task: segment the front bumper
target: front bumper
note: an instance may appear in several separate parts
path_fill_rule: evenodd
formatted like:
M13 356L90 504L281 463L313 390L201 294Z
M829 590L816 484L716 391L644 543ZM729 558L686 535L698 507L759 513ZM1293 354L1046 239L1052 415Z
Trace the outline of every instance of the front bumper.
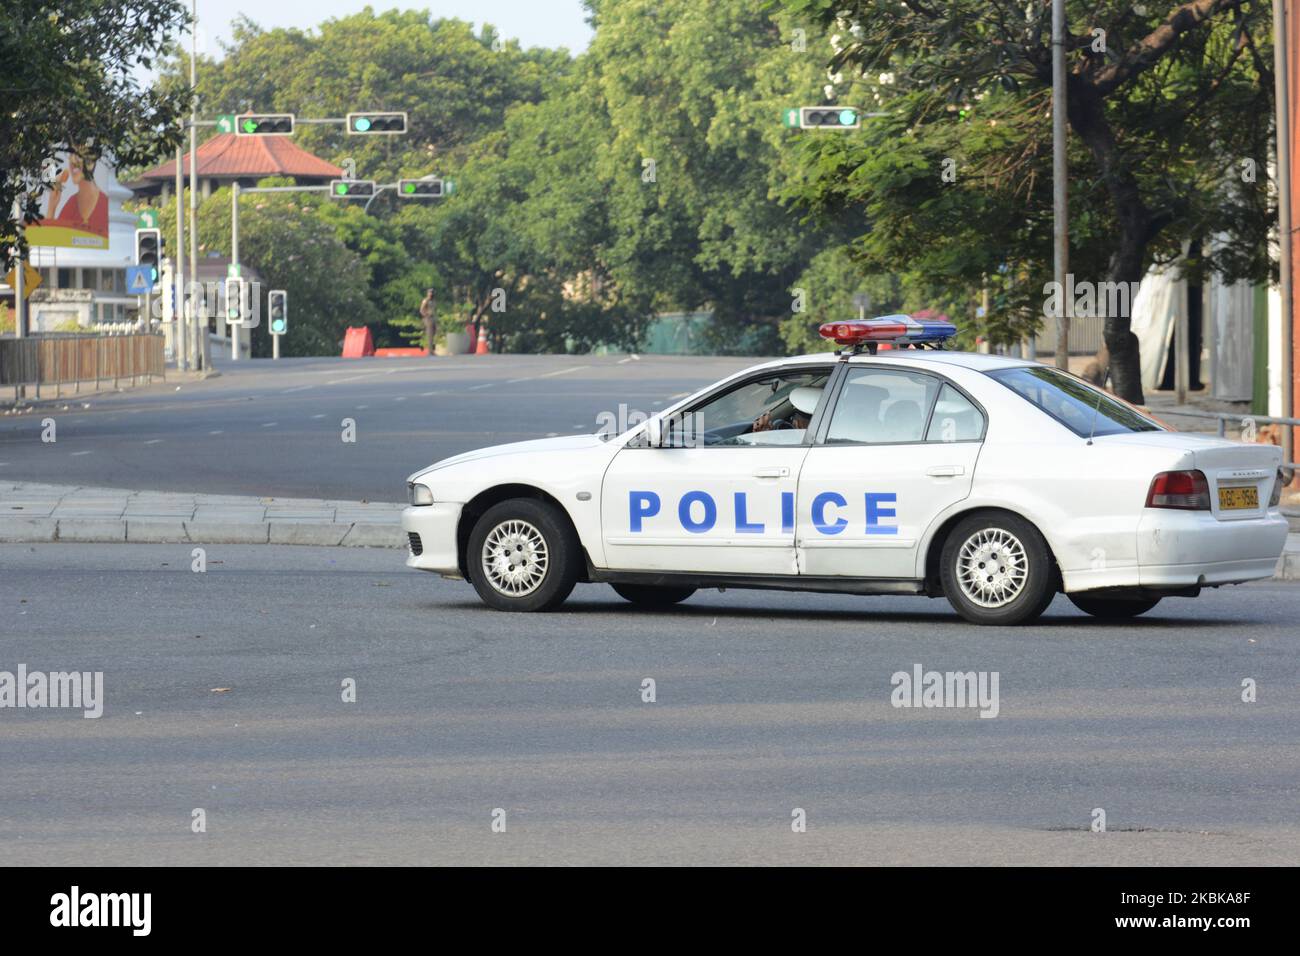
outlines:
M460 503L436 502L429 506L408 507L403 510L401 524L404 533L408 534L408 554L406 565L413 568L457 577L461 575L458 558L457 531L462 507Z

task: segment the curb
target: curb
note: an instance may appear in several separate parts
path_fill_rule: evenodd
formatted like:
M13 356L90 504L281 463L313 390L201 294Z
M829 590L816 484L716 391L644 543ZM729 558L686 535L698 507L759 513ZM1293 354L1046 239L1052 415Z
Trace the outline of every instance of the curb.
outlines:
M147 519L108 520L77 518L0 518L0 544L68 542L85 543L196 544L276 544L314 546L368 547L394 549L406 548L405 537L399 525L358 523L252 522L191 521Z

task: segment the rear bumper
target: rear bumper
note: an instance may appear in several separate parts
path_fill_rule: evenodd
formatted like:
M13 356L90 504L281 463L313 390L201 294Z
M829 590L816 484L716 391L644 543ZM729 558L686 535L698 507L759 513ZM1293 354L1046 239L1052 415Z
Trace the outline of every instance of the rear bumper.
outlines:
M1206 513L1147 509L1140 520L1138 532L1139 585L1147 587L1209 586L1272 578L1285 545L1289 528L1285 517L1275 510L1261 517L1235 521L1221 521Z
M403 510L401 524L404 533L408 534L408 553L406 565L411 568L449 575L460 576L457 542L457 530L462 507L460 503L436 502L430 506L409 507ZM418 536L418 540L409 538L413 535Z
M1070 593L1099 589L1148 588L1167 592L1273 578L1286 542L1289 528L1285 517L1275 510L1261 517L1234 521L1219 521L1209 513L1145 508L1139 520L1137 534L1137 564L1130 559L1120 565L1107 560L1105 549L1096 548L1090 568L1062 570L1065 590Z

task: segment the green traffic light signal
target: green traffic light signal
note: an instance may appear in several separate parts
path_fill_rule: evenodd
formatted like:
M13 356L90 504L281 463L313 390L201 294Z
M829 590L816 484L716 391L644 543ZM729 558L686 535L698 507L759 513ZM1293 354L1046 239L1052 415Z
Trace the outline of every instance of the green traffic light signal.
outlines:
M348 186L344 183L341 182L337 183L335 188L336 194L341 195L346 195L348 191Z
M403 191L407 194L414 194L417 188L415 184L410 182L404 183Z
M361 132L368 131L371 127L371 120L366 117L357 117L354 122L354 129Z
M844 109L839 112L838 117L839 121L842 126L853 126L857 121L857 114L855 110L851 109Z

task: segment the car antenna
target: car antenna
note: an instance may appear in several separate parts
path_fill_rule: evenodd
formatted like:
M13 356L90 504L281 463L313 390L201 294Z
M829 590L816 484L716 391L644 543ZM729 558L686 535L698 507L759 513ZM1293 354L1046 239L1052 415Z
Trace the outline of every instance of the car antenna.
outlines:
M1086 444L1090 446L1093 444L1093 438L1095 434L1095 429L1099 415L1100 404L1102 397L1102 393L1098 389L1097 396L1097 400L1094 409L1094 414L1087 442Z

